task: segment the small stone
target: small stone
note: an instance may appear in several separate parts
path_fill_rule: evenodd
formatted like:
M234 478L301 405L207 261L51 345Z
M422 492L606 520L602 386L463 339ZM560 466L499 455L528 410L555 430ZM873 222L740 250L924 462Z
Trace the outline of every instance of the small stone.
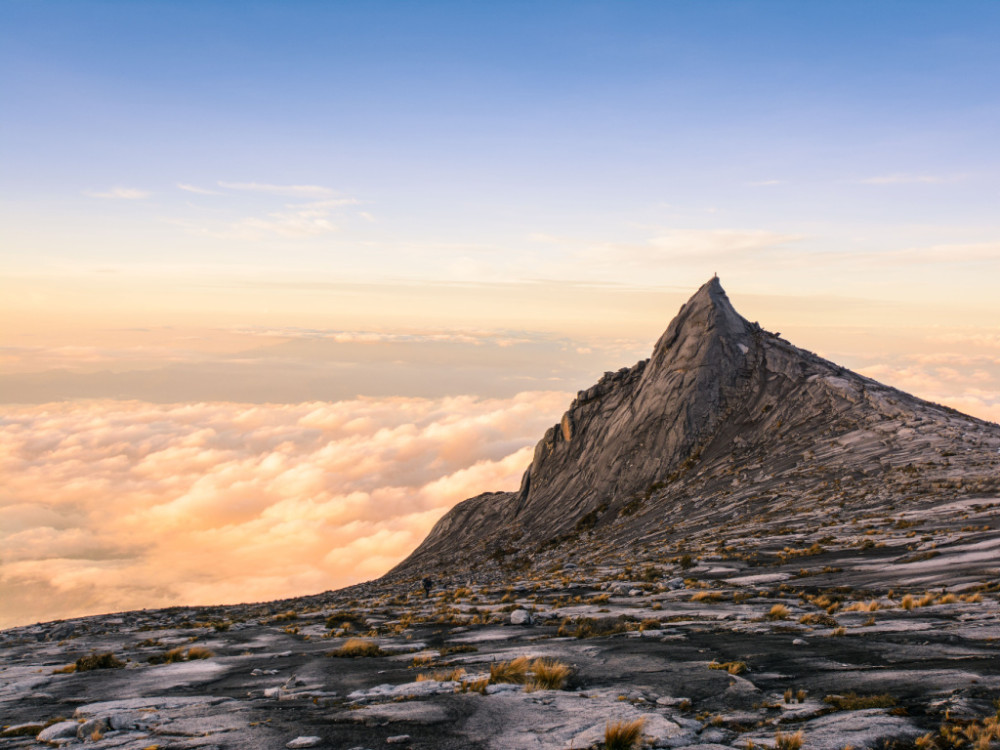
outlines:
M404 744L410 742L411 739L410 735L397 735L386 738L386 744Z
M630 597L637 597L642 595L643 591L640 589L631 589L627 592Z
M74 721L63 721L52 725L41 731L37 736L37 740L41 742L48 742L59 739L75 738L77 732L78 722Z
M522 609L514 610L510 615L510 623L513 625L527 625L529 626L533 624L533 617L529 611Z
M317 736L300 736L286 743L286 748L309 748L318 746L323 742L322 738Z
M795 638L792 642L793 645L800 646L805 646L809 645L807 641L803 639L799 638Z

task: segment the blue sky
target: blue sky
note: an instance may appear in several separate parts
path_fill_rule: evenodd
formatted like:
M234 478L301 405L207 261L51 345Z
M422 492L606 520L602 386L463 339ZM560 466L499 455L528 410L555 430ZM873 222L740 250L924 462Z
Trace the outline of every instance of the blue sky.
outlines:
M294 284L503 284L538 289L528 316L544 319L552 283L690 291L717 270L728 286L762 298L797 295L890 300L920 310L931 300L942 313L968 317L970 295L991 314L1000 311L988 298L1000 268L1000 154L995 133L1000 132L1000 6L991 2L630 2L464 3L56 2L9 0L0 5L0 66L3 76L0 267L11 280L7 305L22 318L65 316L64 303L111 316L200 312L208 322L240 323L251 308L296 325L314 324L321 306L290 298ZM439 325L451 320L509 327L502 314L481 315L434 288L435 315L380 316L360 307L345 316L368 326ZM280 282L284 291L267 288L248 306L246 288Z
M263 201L190 203L198 195L176 189L178 184L218 190L218 183L326 186L333 195L353 197L377 222L357 235L376 242L498 243L539 252L525 238L542 233L612 241L647 235L650 227L763 229L811 236L802 249L876 250L853 235L913 243L913 231L946 224L978 241L977 226L995 230L996 207L1000 8L994 3L847 2L465 3L279 3L12 2L1 9L5 102L2 191L16 215L42 222L54 214L101 238L85 255L125 263L136 257L135 230L152 221L199 225L226 211L267 211ZM47 229L28 229L21 242L48 255L79 260L79 251ZM115 187L150 194L130 205L96 206L94 195L111 195ZM233 248L194 243L190 259L233 260ZM415 273L421 261L391 253L400 273ZM323 254L314 247L305 253L307 267Z
M238 601L309 593L379 575L418 543L447 507L481 490L516 488L535 441L581 387L644 356L687 296L717 271L738 311L799 345L882 381L986 419L1000 420L1000 2L994 2L396 2L184 2L0 0L0 403L0 475L10 478L0 499L1 625L133 607Z

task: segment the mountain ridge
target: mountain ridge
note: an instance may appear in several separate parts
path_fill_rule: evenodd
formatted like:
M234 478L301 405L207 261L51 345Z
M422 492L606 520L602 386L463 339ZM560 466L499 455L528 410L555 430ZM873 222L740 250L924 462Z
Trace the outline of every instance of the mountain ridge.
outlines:
M795 346L738 315L716 276L711 278L680 309L645 360L605 375L594 386L579 392L559 422L548 429L537 444L519 491L484 493L461 503L444 516L412 554L389 573L389 578L433 570L482 569L486 559L501 563L509 556L588 538L593 549L610 540L627 547L670 537L670 530L692 530L714 518L732 519L775 510L760 499L764 496L783 508L794 494L823 506L839 503L861 508L878 497L887 505L893 492L903 497L926 485L911 502L930 501L934 482L949 484L948 474L961 474L962 492L993 491L998 485L993 469L1000 427L889 387ZM879 476L881 491L851 490L852 482ZM990 471L978 471L977 464L990 465ZM821 489L837 487L823 498ZM948 458L947 467L934 459Z

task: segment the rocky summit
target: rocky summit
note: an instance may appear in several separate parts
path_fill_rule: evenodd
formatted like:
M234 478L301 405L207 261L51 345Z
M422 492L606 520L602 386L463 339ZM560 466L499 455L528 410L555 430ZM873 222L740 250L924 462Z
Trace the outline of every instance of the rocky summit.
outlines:
M538 444L519 491L486 493L455 506L411 556L380 580L304 598L250 605L145 610L42 624L0 632L0 747L163 748L417 748L518 750L625 747L801 749L1000 748L1000 427L886 387L794 346L737 314L717 279L712 279L683 306L646 361L607 375L579 395Z

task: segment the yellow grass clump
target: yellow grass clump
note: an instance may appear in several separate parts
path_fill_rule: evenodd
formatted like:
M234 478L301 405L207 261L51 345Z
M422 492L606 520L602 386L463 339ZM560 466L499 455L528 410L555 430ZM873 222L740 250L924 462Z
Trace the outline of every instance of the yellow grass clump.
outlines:
M521 656L507 662L498 662L490 665L490 683L526 684L528 681L528 675L531 665L530 660L525 656Z
M725 671L733 675L738 675L748 670L747 662L741 661L720 662L714 661L708 664L709 669Z
M788 618L790 614L788 607L779 603L772 606L767 616L768 619L773 620L784 620Z
M779 732L775 734L775 746L776 750L799 750L803 746L804 740L803 732L800 730L791 734L786 734Z
M704 602L709 603L721 601L723 597L721 593L716 591L699 591L692 595L691 601L696 602Z
M384 654L377 644L373 641L357 638L350 638L342 646L331 653L332 656L346 658L382 656Z
M532 678L529 684L529 689L559 690L564 687L572 671L569 666L556 660L540 658L535 660L531 666Z
M645 721L644 717L629 721L622 720L606 723L604 745L606 750L631 750L641 739Z

